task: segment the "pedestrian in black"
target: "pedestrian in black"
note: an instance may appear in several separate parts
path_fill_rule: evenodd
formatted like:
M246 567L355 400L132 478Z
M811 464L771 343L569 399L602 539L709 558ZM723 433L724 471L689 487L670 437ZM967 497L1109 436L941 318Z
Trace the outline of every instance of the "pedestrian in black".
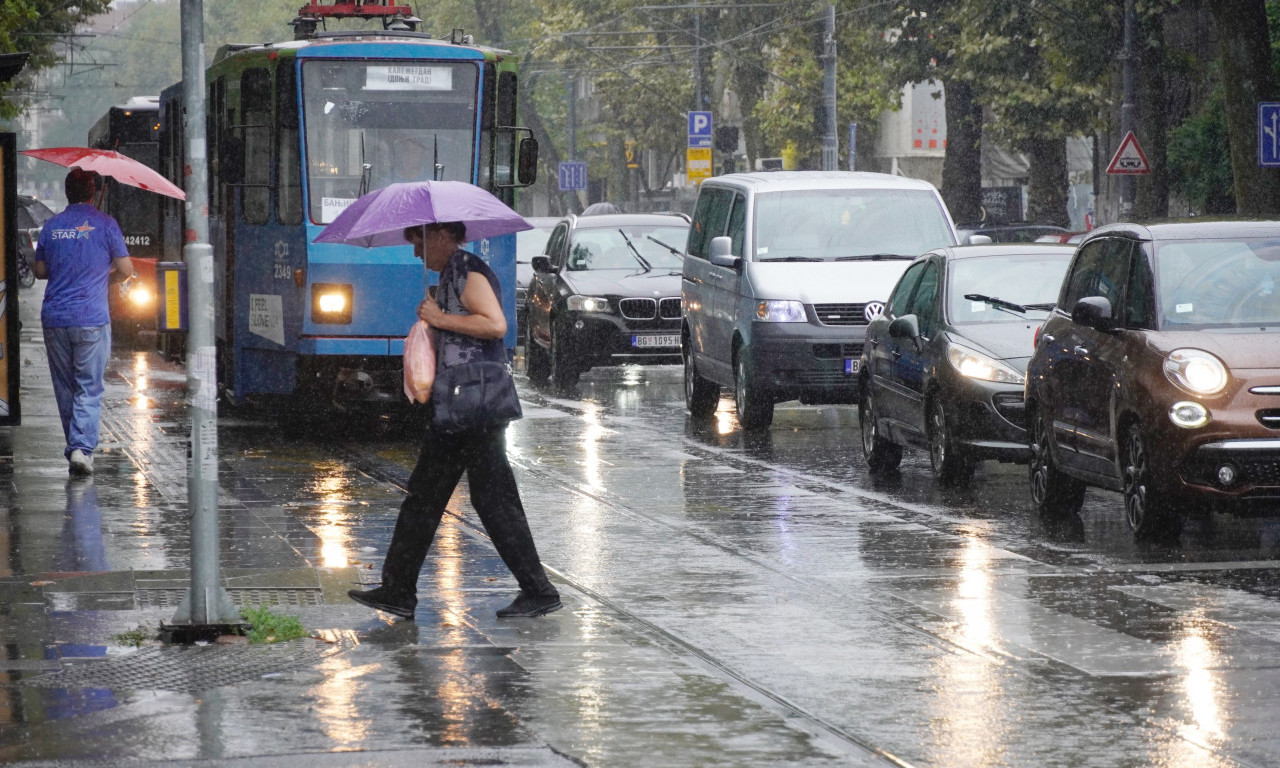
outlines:
M513 603L497 611L499 617L535 617L562 608L558 592L550 582L540 562L506 453L505 423L462 432L447 434L428 428L416 466L413 470L384 562L381 586L368 590L351 590L348 594L356 602L406 618L413 617L417 602L416 587L419 573L448 502L464 470L468 477L471 500L497 551L521 587ZM501 289L496 275L483 260L459 247L466 241L466 227L458 221L405 229L405 236L428 268L441 274L435 298L424 299L416 314L435 330L439 369L479 360L507 361L503 341L507 325L498 298Z

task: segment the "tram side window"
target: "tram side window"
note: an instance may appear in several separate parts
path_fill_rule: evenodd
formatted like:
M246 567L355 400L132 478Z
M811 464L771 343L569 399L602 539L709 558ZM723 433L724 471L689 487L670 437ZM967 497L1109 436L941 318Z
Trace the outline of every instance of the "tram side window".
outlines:
M242 192L243 215L246 222L253 224L266 224L269 218L270 206L271 144L272 139L271 122L272 101L270 76L268 69L256 68L245 71L241 79L241 91L242 137L244 149L244 186Z
M296 225L302 222L302 201L301 168L299 149L299 126L295 68L294 61L282 61L276 73L276 141L277 163L276 176L277 198L277 222L286 225Z

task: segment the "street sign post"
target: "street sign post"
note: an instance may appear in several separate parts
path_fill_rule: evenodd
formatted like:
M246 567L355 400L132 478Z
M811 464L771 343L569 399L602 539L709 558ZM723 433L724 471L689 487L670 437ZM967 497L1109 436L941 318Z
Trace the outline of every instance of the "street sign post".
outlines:
M1258 106L1258 164L1262 167L1280 167L1280 103L1274 102L1260 102Z
M559 191L578 191L587 189L587 162L560 162L558 167Z
M1119 175L1150 174L1150 166L1133 131L1129 131L1125 136L1106 170L1106 174Z

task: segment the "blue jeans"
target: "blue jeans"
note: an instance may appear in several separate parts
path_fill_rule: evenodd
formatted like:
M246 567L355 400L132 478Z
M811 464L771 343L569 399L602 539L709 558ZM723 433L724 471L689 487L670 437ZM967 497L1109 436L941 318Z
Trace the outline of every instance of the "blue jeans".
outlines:
M92 455L98 443L105 370L111 353L111 325L107 324L99 327L45 327L43 331L54 391L67 445L63 455L68 456L76 449Z

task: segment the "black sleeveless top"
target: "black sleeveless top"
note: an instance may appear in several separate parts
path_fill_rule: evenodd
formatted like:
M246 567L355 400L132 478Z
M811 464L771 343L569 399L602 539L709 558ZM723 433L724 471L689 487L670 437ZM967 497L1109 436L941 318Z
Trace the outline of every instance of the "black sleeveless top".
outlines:
M488 264L474 254L458 248L452 255L441 272L436 294L437 303L446 314L467 315L471 314L463 305L461 297L469 275L477 271L485 276L497 297L501 298L501 286L496 274ZM446 368L470 362L487 361L506 363L507 357L503 339L482 339L442 329L436 329L436 341L438 349L437 367Z

